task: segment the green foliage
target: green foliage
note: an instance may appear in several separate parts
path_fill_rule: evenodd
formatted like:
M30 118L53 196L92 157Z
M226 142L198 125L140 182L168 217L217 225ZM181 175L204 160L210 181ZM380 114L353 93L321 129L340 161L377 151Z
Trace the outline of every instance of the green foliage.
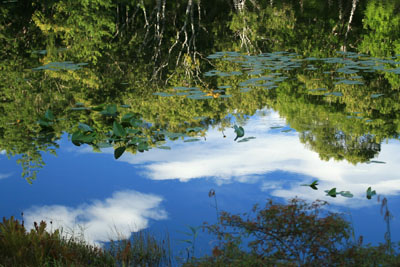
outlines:
M91 265L100 266L114 266L114 259L100 248L89 245L82 241L73 238L67 239L62 237L59 229L52 232L46 230L46 223L42 221L38 225L35 221L34 229L27 231L23 223L11 217L10 219L4 219L0 224L0 262L5 266L83 266Z
M207 259L208 263L223 262L237 266L244 263L267 265L293 266L328 265L349 237L350 226L339 214L327 214L323 216L322 207L328 203L319 201L309 204L298 199L292 199L287 205L275 203L270 199L263 208L255 206L250 214L236 215L221 211L219 224L205 227L218 238L219 244L214 249L212 258ZM242 248L244 244L248 248Z
M221 212L219 224L210 225L206 224L205 228L217 238L218 244L212 249L212 254L201 258L193 258L183 266L397 266L400 262L399 246L389 243L393 250L388 250L388 244L380 244L376 246L362 244L362 235L357 242L350 241L351 225L345 220L343 216L337 213L328 213L323 209L327 202L317 201L310 204L296 198L291 200L286 204L279 204L269 200L264 207L255 206L250 213L239 215Z
M115 260L117 266L172 266L171 250L169 240L168 238L161 241L156 238L148 232L141 231L137 233L132 233L132 236L128 239L119 240L110 242L108 250L107 250Z

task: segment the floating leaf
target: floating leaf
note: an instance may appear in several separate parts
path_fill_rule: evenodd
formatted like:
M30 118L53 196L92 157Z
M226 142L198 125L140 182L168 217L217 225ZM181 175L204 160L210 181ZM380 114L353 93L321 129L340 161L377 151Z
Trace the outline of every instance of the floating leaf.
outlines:
M336 188L333 188L329 190L325 190L325 191L327 194L327 196L336 197L337 195Z
M90 108L95 111L102 111L105 105L106 104L100 104L100 105Z
M193 142L200 141L200 139L196 138L192 138L194 139L187 139L183 141L185 142Z
M157 148L167 150L171 150L171 147L167 146L160 146Z
M165 97L173 96L174 95L163 92L157 92L152 94L155 95Z
M83 123L79 123L78 128L82 130L84 132L93 132L93 129L88 125Z
M372 94L371 97L372 98L377 98L384 95L385 94L381 94L380 93L376 94Z
M371 189L371 187L369 187L366 192L366 195L367 199L371 199L375 194L376 196L376 191Z
M111 104L111 105L106 106L106 109L101 111L100 113L103 115L108 116L116 116L117 114L117 106L115 104Z
M246 142L252 139L255 139L255 137L251 136L252 137L247 137L240 140L237 142Z
M113 127L113 133L117 136L122 137L126 136L126 132L122 125L115 121L114 120Z
M350 191L342 191L337 194L339 194L344 197L351 198L353 197L353 193L352 195Z
M46 112L44 117L49 121L53 121L54 120L54 116L51 110L49 108Z
M300 186L308 186L315 190L319 189L317 188L318 182L318 180L314 180L311 184L303 184Z
M121 122L130 122L131 119L135 117L135 114L129 113L125 114L124 115L121 119Z
M90 110L90 108L84 107L73 107L69 109L75 111L86 110Z
M202 130L205 128L199 127L196 127L192 128L187 128L186 131L189 132L197 132Z
M114 158L117 159L122 156L123 153L125 152L126 148L125 146L121 146L123 147L118 147L118 148L114 150Z
M335 96L342 96L344 95L340 92L332 92L331 94Z
M36 122L41 126L46 127L47 127L51 126L53 123L54 122L50 122L46 120L40 119Z
M219 95L218 98L228 98L232 97L232 95Z
M242 126L239 126L239 127L236 125L234 125L234 130L237 136L236 137L234 140L235 141L239 138L244 136L244 130Z
M342 80L338 82L333 83L336 85L342 84L353 85L363 85L364 83L360 81L354 80Z
M138 127L143 123L142 120L134 118L133 118L129 121L130 123L133 127Z
M382 164L386 164L386 162L382 161L372 160L365 163L369 164L372 163Z

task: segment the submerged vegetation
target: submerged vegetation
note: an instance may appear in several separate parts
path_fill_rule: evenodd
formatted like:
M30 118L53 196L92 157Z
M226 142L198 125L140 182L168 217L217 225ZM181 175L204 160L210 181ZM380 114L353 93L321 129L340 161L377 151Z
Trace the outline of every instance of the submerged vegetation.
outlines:
M255 205L250 212L243 214L233 214L217 210L218 222L214 224L205 224L202 228L212 234L216 239L209 249L211 254L195 258L194 243L199 229L191 227L193 234L189 250L190 257L185 260L173 258L178 254L170 248L169 239L159 240L147 232L133 233L131 238L104 243L102 248L87 243L81 239L72 237L66 238L60 229L49 231L45 222L35 223L34 228L28 231L23 223L13 218L3 220L0 224L0 260L1 266L171 266L175 265L192 266L379 266L397 266L400 262L399 246L390 240L380 245L363 244L362 237L355 238L351 223L346 220L343 214L328 212L324 207L328 204L322 200L309 203L296 198L283 205L269 199L264 206ZM386 202L383 208L388 211ZM209 196L215 198L215 192Z

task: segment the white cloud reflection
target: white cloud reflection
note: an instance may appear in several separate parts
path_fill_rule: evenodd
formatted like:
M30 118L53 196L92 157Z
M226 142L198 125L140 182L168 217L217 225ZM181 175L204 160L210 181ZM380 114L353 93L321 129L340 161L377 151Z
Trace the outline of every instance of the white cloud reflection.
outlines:
M92 243L107 241L121 237L128 237L133 232L139 231L148 227L149 219L159 220L167 218L167 212L160 207L162 198L156 195L140 193L136 191L118 191L113 194L111 198L108 198L103 201L97 200L89 204L84 204L74 208L58 205L34 207L24 211L25 226L32 227L34 222L47 221L49 226L49 222L52 221L51 228L56 229L63 228L64 234L82 234L83 229L84 238L88 241Z
M0 180L3 179L5 179L12 176L12 173L0 173Z
M217 183L224 183L234 181L253 183L255 179L262 179L262 189L269 192L273 196L291 198L297 195L303 199L314 200L318 198L327 199L324 190L336 187L338 191L350 191L358 201L354 199L349 200L343 197L328 198L338 204L350 204L354 206L366 204L365 199L365 191L370 186L380 194L389 195L399 194L400 188L400 165L396 163L400 162L400 144L396 141L381 145L381 151L377 160L386 162L388 164L360 164L354 165L344 161L321 161L318 154L306 148L299 140L298 134L294 132L284 133L279 130L271 130L272 126L285 125L285 121L279 117L278 113L268 111L266 116L258 116L251 119L245 127L246 136L253 136L257 138L244 143L238 143L233 141L235 134L232 129L224 131L228 138L222 138L222 133L212 128L207 133L207 140L194 143L171 142L172 150L153 149L145 153L132 154L126 153L119 159L141 167L145 176L151 179L158 180L178 179L183 182L200 178L215 178ZM320 190L316 191L298 185L312 181L312 178L320 180ZM296 178L286 182L277 173L287 172Z
M278 130L271 130L272 126L286 124L279 117L277 113L273 112L266 116L254 118L245 126L246 136L253 136L257 138L244 143L233 142L235 135L233 130L226 131L227 138L222 138L222 134L216 130L210 130L207 134L207 142L171 144L173 150L163 151L155 149L142 154L132 155L126 154L120 159L135 165L142 165L145 175L151 179L158 180L178 179L183 182L193 179L211 177L215 178L219 183L232 180L243 182L253 182L256 177L263 177L263 190L268 190L271 195L286 198L298 196L304 199L314 200L318 198L325 198L324 190L335 187L339 190L350 191L359 199L365 199L365 191L370 186L380 194L391 195L399 193L400 189L400 165L396 163L400 162L400 144L394 141L383 145L378 160L388 164L360 164L354 165L344 161L321 161L317 153L305 148L304 144L300 143L297 133L282 133ZM315 191L307 187L302 187L298 185L305 182L310 182L314 178L320 180L320 186L321 190ZM275 171L292 173L296 180L284 181L276 175ZM362 205L353 199L349 203L346 198L339 197L334 200L337 204L352 203L352 205Z

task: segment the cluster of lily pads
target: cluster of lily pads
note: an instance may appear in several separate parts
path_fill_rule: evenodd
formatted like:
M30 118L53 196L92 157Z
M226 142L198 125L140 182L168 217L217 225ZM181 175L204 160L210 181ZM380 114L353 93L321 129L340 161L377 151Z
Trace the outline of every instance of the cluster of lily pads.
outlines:
M180 86L182 87L174 87L171 91L167 92L157 92L152 95L154 95L163 96L161 97L180 96L184 96L190 99L194 99L198 100L203 99L222 98L226 98L231 97L231 95L225 94L225 90L224 89L231 87L229 86L221 86L217 87L220 89L214 89L209 92L205 92L200 89L202 88L196 87L186 87Z
M292 70L304 67L305 70L314 71L320 69L314 65L320 63L340 66L336 69L323 71L324 74L328 74L337 73L336 82L333 82L333 88L337 85L364 85L363 77L357 73L364 73L380 71L400 74L400 67L397 67L400 63L398 56L386 59L375 58L362 54L351 52L338 51L337 53L340 57L317 58L313 57L301 58L298 54L282 51L270 53L264 53L257 55L248 55L237 52L217 52L208 56L208 59L228 61L238 65L241 70L226 72L214 69L204 73L205 77L219 76L220 77L229 77L239 75L246 75L250 78L238 84L241 92L247 92L257 87L269 90L279 87L279 83L289 78L283 74ZM157 95L165 97L172 96L185 96L191 99L205 99L230 97L231 95L225 94L224 89L232 87L230 85L222 85L210 92L204 92L198 87L174 87L172 91L154 93ZM322 94L325 96L342 97L344 93L326 88L309 89L309 92L315 94ZM369 96L374 99L383 96L381 93L374 93ZM307 64L305 68L303 64Z
M42 66L37 67L32 69L32 70L36 71L45 70L57 71L64 70L69 70L73 71L78 70L82 68L82 66L88 65L88 63L75 63L71 61L65 61L63 62L51 62Z

